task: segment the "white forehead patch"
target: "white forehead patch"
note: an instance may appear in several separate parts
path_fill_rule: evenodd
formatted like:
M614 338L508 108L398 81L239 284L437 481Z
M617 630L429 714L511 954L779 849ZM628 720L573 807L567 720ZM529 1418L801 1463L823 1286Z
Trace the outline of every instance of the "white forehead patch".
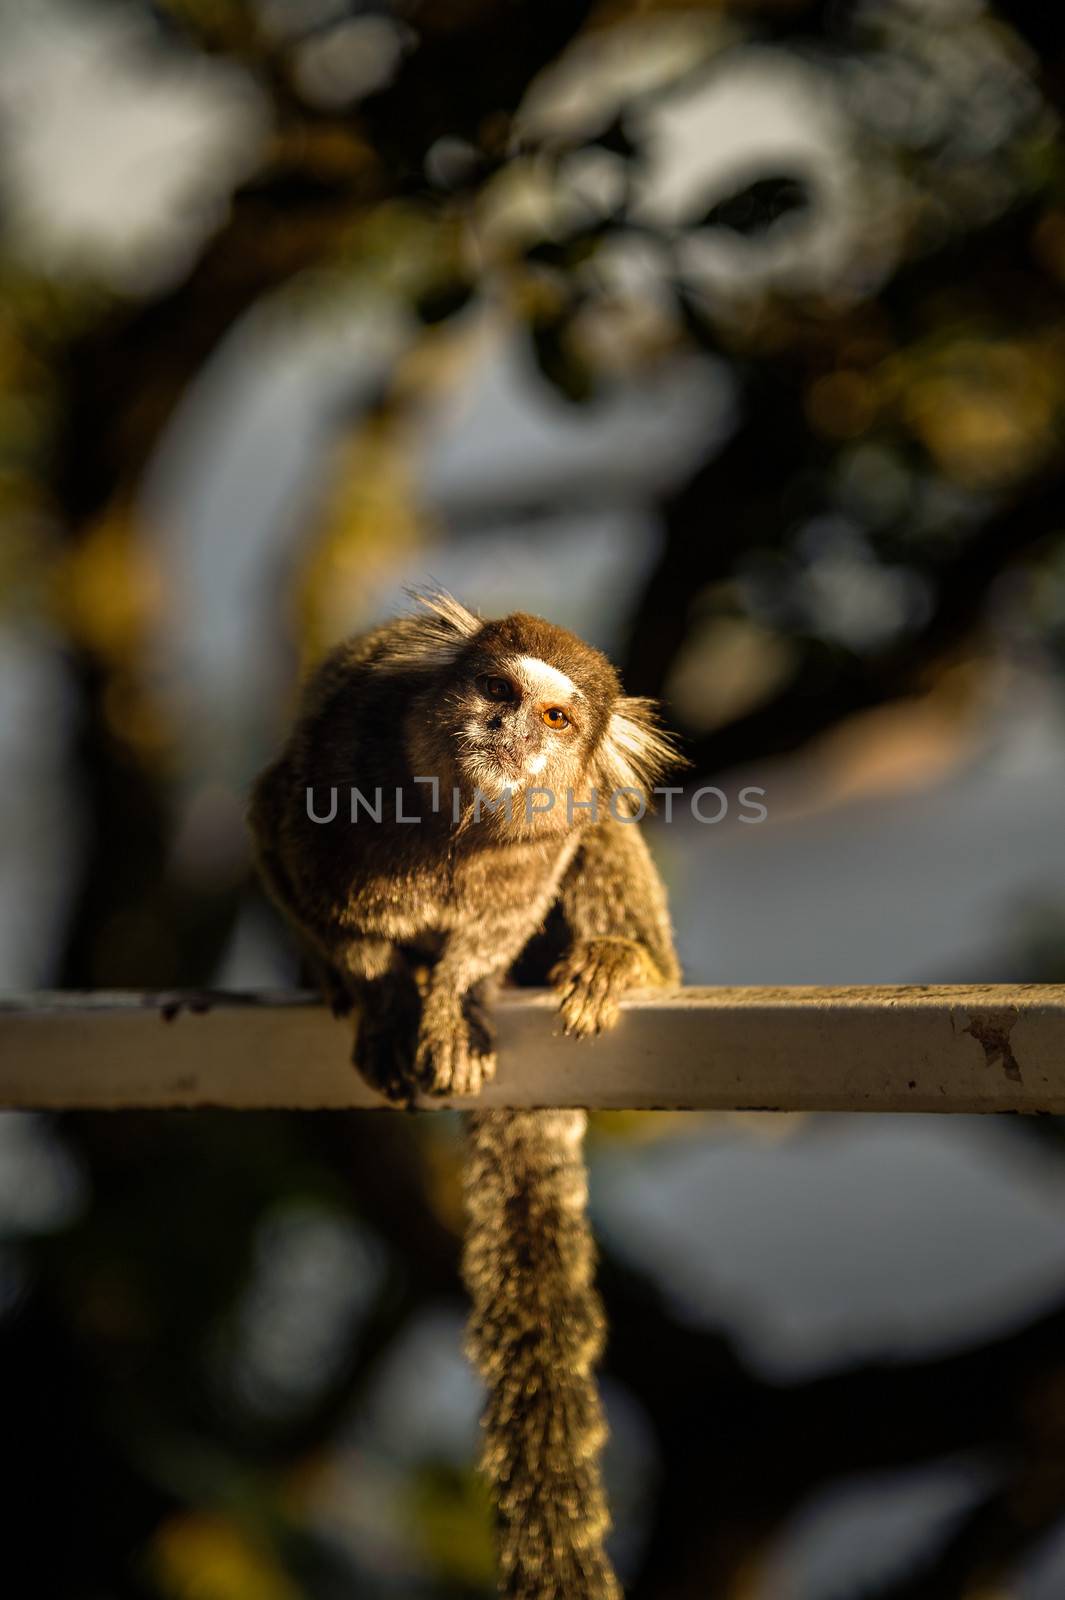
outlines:
M542 659L523 655L514 661L513 668L524 689L531 695L564 700L579 697L580 691L567 675Z

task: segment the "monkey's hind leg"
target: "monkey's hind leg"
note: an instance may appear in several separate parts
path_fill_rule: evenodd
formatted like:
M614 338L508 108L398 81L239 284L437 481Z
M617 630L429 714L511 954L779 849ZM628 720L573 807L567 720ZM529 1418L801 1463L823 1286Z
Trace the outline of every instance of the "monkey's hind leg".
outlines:
M620 1000L631 988L676 983L680 979L663 885L637 825L610 819L593 826L585 836L561 884L558 903L573 943L549 975L559 997L559 1009L565 1033L584 1037L611 1027L618 1021Z

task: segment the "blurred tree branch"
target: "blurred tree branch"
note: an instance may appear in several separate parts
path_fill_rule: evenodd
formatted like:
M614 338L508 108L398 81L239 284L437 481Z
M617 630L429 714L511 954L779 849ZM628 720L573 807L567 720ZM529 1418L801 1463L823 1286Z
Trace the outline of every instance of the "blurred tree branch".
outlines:
M365 208L424 180L425 151L440 132L479 134L485 117L513 106L535 72L582 23L584 5L440 7L423 21L420 44L393 85L361 110L363 135L320 143L310 110L304 134L291 122L303 112L286 99L280 146L262 172L234 194L227 220L188 275L170 291L144 304L119 304L63 350L54 370L60 416L47 477L67 540L76 543L109 507L134 500L140 479L180 398L225 336L252 305L339 250L354 220ZM203 898L173 890L167 883L168 825L159 780L117 736L104 704L111 679L109 664L75 643L70 652L71 675L83 707L78 739L80 789L85 798L87 833L81 881L72 894L67 937L55 980L65 986L106 981L152 984L204 980L230 928L237 904L236 890ZM154 968L143 944L133 967L103 972L95 952L100 931L131 909L172 933ZM239 6L221 31L208 29L207 45L262 63L261 38ZM493 72L482 71L483 49L491 46ZM275 72L269 84L276 95L284 85Z

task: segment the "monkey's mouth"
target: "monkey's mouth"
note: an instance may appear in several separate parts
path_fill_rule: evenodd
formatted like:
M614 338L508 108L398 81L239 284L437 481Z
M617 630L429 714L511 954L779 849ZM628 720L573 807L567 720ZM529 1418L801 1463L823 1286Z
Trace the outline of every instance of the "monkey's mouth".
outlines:
M465 765L469 780L487 792L491 788L512 787L527 779L527 758L505 747L493 746L483 746L471 753Z
M508 781L514 781L521 778L525 775L526 765L524 757L510 750L493 752L489 759L494 762L501 779Z

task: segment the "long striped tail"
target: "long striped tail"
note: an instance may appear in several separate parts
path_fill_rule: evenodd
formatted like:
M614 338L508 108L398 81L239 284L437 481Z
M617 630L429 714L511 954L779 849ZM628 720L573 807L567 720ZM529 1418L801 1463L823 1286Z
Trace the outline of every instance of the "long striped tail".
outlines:
M593 1370L604 1344L605 1320L594 1282L595 1251L587 1214L587 1176L583 1156L586 1113L574 1110L484 1112L470 1115L466 1180L467 1231L463 1271L472 1302L466 1350L487 1385L482 1466L492 1488L497 1517L500 1594L514 1600L620 1600L621 1590L603 1546L610 1522L599 1464L606 1428Z

